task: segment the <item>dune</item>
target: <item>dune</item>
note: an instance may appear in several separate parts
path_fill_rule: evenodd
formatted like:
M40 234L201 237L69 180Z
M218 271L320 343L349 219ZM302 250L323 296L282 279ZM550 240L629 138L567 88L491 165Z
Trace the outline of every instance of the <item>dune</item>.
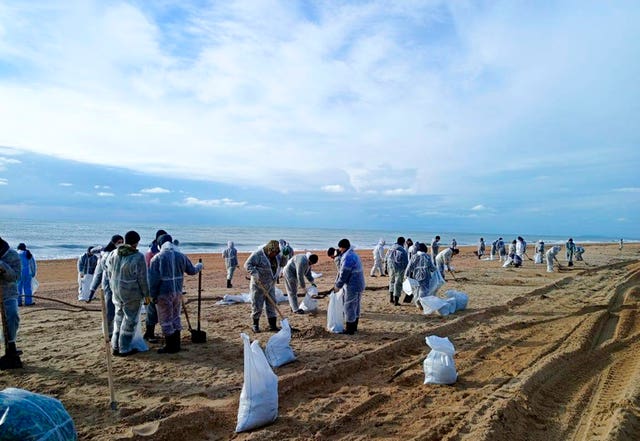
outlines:
M586 245L585 261L551 274L528 259L522 268L502 268L499 261L479 261L473 254L474 247L466 247L453 259L457 280L449 277L441 292L452 288L469 294L468 309L446 317L426 315L410 303L395 307L388 302L388 278L368 276L372 265L371 250L360 250L367 281L358 333L354 336L330 334L326 329L327 298L321 299L318 314L294 315L285 303L279 307L295 329L291 344L298 360L274 370L279 379L279 417L273 424L247 433L234 433L243 373L242 331L265 344L271 333L251 334L250 305L216 305L223 295L249 292L244 270L237 270L231 290L226 288L222 257L217 254L191 255L191 260L204 259L201 326L207 334L207 343L193 344L183 318L182 352L170 355L155 353L160 344L151 344L151 351L113 360L117 410L111 410L99 302L78 303L75 260L40 261L38 277L40 284L35 306L22 309L18 345L23 351L23 369L0 372L0 386L21 388L59 398L73 418L80 440L215 440L354 439L487 440L635 440L640 432L639 410L640 394L640 321L638 314L640 294L640 244L626 244L621 252L615 244ZM430 334L448 338L454 343L458 382L449 386L425 384L422 362L429 351L424 338ZM313 270L324 274L318 281L319 292L327 292L333 285L335 266L321 251L320 261ZM197 277L187 275L185 299L193 327L196 321Z

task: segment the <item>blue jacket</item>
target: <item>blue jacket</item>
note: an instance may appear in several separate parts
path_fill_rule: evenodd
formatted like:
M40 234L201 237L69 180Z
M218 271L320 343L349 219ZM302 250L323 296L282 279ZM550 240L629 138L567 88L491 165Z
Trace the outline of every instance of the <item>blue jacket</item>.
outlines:
M341 288L346 285L348 291L355 292L363 292L365 289L365 282L362 265L359 256L351 247L341 255L339 272L338 272L335 285L337 288Z

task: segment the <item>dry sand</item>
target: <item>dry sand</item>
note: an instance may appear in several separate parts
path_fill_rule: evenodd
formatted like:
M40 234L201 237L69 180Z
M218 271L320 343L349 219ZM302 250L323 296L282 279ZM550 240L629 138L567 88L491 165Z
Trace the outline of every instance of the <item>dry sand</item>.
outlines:
M0 372L0 387L17 387L59 398L73 418L81 440L141 439L166 440L405 439L428 440L640 440L640 320L637 313L640 294L640 244L629 244L620 252L616 245L587 245L584 261L562 272L546 273L546 267L527 260L521 269L503 269L498 261L478 261L468 246L454 260L458 281L449 280L440 292L453 288L469 294L469 309L447 317L425 316L412 305L392 306L388 300L387 278L369 278L372 259L370 250L360 252L368 276L358 335L334 335L325 330L328 299L321 299L318 315L293 315L286 304L279 306L296 329L291 343L298 360L275 370L279 380L279 418L271 425L250 433L234 434L239 397L243 381L243 356L240 332L250 333L250 305L216 306L223 294L249 292L244 270L236 273L233 289L226 289L220 255L192 255L204 259L202 328L209 334L207 344L191 344L189 331L182 332L183 353L159 356L155 350L113 360L118 410L111 411L98 301L87 305L76 301L75 261L65 260L39 263L40 296L65 301L78 308L39 298L35 307L22 308L18 345L23 351L24 369ZM429 351L423 339L432 334L449 337L456 348L457 383L451 386L423 385L422 361ZM335 274L333 263L323 253L315 271L324 273L318 284L321 293L330 290ZM186 278L188 309L193 323L196 316L197 277ZM265 344L271 333L249 334ZM134 435L134 431L151 427L152 436Z

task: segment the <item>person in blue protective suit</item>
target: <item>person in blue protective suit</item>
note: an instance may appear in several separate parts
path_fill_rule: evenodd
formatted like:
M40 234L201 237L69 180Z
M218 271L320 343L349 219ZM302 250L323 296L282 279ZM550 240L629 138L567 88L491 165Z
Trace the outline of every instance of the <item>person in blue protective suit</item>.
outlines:
M373 254L374 262L370 274L371 277L376 277L376 271L379 271L381 277L385 275L384 270L384 265L383 260L384 262L385 249L384 247L386 243L384 239L380 238L373 250Z
M36 276L37 268L36 261L31 252L26 247L25 243L20 243L17 248L22 267L20 277L18 284L18 305L23 306L23 296L24 298L24 305L28 306L35 305L32 296L32 278Z
M19 357L20 354L16 347L16 339L20 321L18 309L18 283L21 273L21 259L17 252L11 249L7 242L0 238L0 286L2 290L2 298L5 317L1 318L6 321L6 328L5 355L0 358L0 370L17 368L21 368L22 364Z
M339 241L338 246L341 256L340 266L335 283L335 290L345 289L344 303L346 322L345 334L354 335L357 331L360 313L361 296L365 289L365 281L362 264L358 255L353 249L348 239L344 238Z
M566 249L566 259L568 263L568 266L573 266L573 259L575 254L576 248L576 246L572 238L569 238L565 245Z
M227 241L227 248L223 251L222 256L224 260L227 274L227 288L232 288L232 280L235 270L238 266L237 251L235 247L233 241Z
M405 270L408 264L408 254L404 247L405 239L401 235L397 240L395 244L391 246L387 258L387 265L389 273L389 284L390 302L399 307L399 300L402 293L402 286Z
M112 299L113 294L106 265L110 254L116 250L116 248L124 243L124 238L117 234L112 236L108 245L101 250L93 280L91 285L89 301L93 300L96 290L101 286L103 290L104 300L106 310L108 330L108 336L110 340L113 333L113 324L115 316L115 306Z
M125 234L125 243L110 254L107 263L107 270L113 295L112 299L115 306L114 328L111 343L114 355L119 356L126 356L134 354L139 351L131 346L136 327L138 323L138 318L143 298L146 304L150 304L149 290L146 265L144 255L137 250L140 239L139 233L130 231Z
M244 264L244 267L251 276L250 286L250 290L252 309L251 316L253 321L252 330L256 333L260 333L259 320L263 310L266 309L266 313L269 326L269 330L275 332L280 330L276 324L277 319L276 310L275 281L279 270L277 257L280 253L280 247L278 241L272 239L264 246L258 249L252 253ZM266 296L270 297L272 302L267 300Z
M427 246L423 243L419 243L418 252L411 259L405 271L405 278L413 278L419 283L418 298L427 296L429 289L429 284L432 273L436 271L436 268L427 252ZM409 295L410 299L413 299L413 295Z
M180 351L180 333L182 329L180 317L184 274L195 275L204 268L202 263L193 264L172 242L172 238L168 233L156 239L161 251L151 259L148 275L150 295L157 308L159 322L165 337L165 347L158 349L158 353L175 353Z
M302 254L299 254L292 257L284 268L282 272L285 279L285 286L287 293L289 302L292 312L299 314L304 314L304 310L298 308L297 292L298 286L302 289L305 289L305 278L314 286L314 278L310 267L318 262L318 255L312 254L308 257Z

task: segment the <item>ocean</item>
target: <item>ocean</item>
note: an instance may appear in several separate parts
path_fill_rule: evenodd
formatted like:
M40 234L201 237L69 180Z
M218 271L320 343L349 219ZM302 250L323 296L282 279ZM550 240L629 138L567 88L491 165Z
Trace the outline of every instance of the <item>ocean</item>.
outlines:
M455 237L459 246L476 245L480 237L484 237L487 245L500 236L507 240L513 240L519 235L524 237L530 244L542 239L548 244L565 243L567 237L550 235L544 236L519 233L491 233L487 232L469 233L421 231L398 231L309 228L250 227L230 227L175 224L154 225L146 224L133 225L115 222L95 222L75 223L57 221L0 220L0 236L14 249L20 242L24 242L38 260L76 258L83 254L89 246L106 245L113 234L124 234L131 229L135 230L142 236L140 250L145 251L159 229L164 229L180 242L180 249L186 253L220 253L226 246L227 241L232 240L239 251L252 251L272 239L285 239L296 251L311 250L325 250L331 246L335 247L340 239L347 237L356 249L372 249L381 237L389 246L399 236L429 243L436 234L441 236L441 246L448 246ZM573 236L576 243L617 243L618 238L589 236Z

